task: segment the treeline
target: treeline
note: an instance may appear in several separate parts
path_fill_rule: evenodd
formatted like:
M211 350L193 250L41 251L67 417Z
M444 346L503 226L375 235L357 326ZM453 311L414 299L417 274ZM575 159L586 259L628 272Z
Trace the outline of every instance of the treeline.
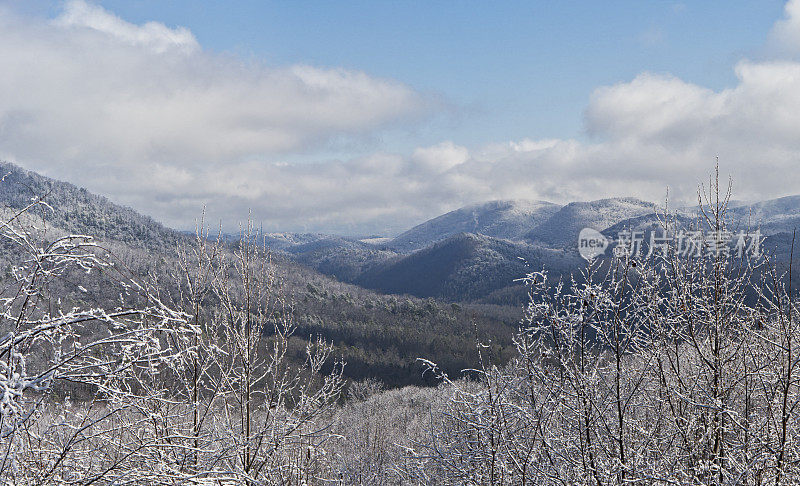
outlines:
M0 187L0 205L5 208L18 210L30 206L28 216L39 218L39 222L72 234L83 234L106 240L115 240L124 242L130 246L151 250L174 251L175 245L180 238L180 234L161 225L149 217L141 215L132 209L112 203L107 198L93 194L72 184L47 178L9 163L0 161L0 176L2 180ZM39 200L47 204L31 204Z
M478 340L492 343L492 359L496 364L506 363L513 353L513 338L520 316L514 308L455 304L444 304L431 299L424 300L406 297L367 295L357 297L350 293L337 294L310 283L301 299L296 300L295 312L299 335L319 335L333 344L335 354L346 362L345 376L357 380L374 377L390 387L438 383L435 377L424 369L418 358L435 357L444 369L456 377L464 370L474 366L478 358L475 345Z
M404 296L386 296L324 277L296 263L284 253L270 252L271 267L278 277L283 295L291 302L299 336L320 335L332 343L335 355L348 363L344 375L349 379L380 378L388 387L433 384L431 375L424 375L418 357L431 357L442 363L443 367L453 374L475 365L475 342L478 338L494 344L497 363L505 362L513 351L512 337L521 316L521 306L481 306L465 304L453 306L440 301ZM7 163L0 163L4 178L0 186L0 203L4 208L0 213L10 219L25 209L17 223L37 229L41 244L69 234L90 235L98 239L121 267L141 281L149 282L168 303L178 291L170 272L178 257L176 251L180 246L197 244L195 236L168 229L151 219L71 184L56 181ZM106 307L119 299L116 288L99 278L83 283L86 293L70 283L74 274L55 284L64 305L87 305ZM8 239L0 239L3 253L0 257L0 281L12 278L11 268L24 258L26 250ZM240 236L222 235L221 251L231 254L238 248ZM270 235L258 235L259 243L271 246ZM218 236L216 229L203 234L213 242Z

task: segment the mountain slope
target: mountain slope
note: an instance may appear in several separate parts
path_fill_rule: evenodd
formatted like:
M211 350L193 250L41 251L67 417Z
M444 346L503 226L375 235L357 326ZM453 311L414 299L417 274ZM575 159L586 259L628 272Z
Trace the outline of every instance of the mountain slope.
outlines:
M501 355L507 357L513 352L512 337L521 316L520 308L465 304L458 307L435 300L380 295L372 291L338 281L292 260L289 252L275 251L269 262L276 278L275 289L291 303L292 316L297 326L290 359L304 359L304 338L319 336L333 344L333 356L347 363L344 370L346 377L358 380L368 377L378 378L389 386L436 383L432 374L422 375L423 368L416 358L422 356L437 362L447 373L457 377L462 370L476 365L475 332L498 345ZM192 245L194 239L185 234L166 228L149 218L71 184L53 180L4 163L1 170L8 175L0 185L0 202L6 215L26 206L33 197L42 197L53 208L44 215L49 229L47 236L68 232L98 236L104 247L111 250L124 271L157 286L161 300L176 307L181 296L175 276L181 273L176 250L178 239ZM58 285L65 304L113 308L119 304L117 287L104 284L113 272L87 272L77 269L74 273L84 280L72 281L72 274L61 275L50 286ZM267 240L291 248L308 259L324 260L330 253L334 261L344 248L357 252L377 251L374 246L341 238L317 235L272 236ZM16 244L0 237L0 270L0 280L13 278L10 265L18 265L21 257ZM239 239L228 236L221 254L231 261ZM210 315L217 311L208 309Z
M54 210L43 215L50 225L71 233L92 235L100 239L111 239L121 241L138 248L174 248L176 241L182 236L179 232L165 227L151 218L140 214L130 208L113 203L104 197L93 194L72 184L48 178L6 162L0 162L0 173L3 177L0 187L0 202L4 207L18 210L27 206L34 197L43 197Z
M285 232L281 233L268 233L264 235L264 241L267 247L273 250L282 251L301 245L304 245L329 238L333 235L328 234L314 233L300 233ZM226 236L233 241L239 239L240 235L234 234L230 234Z
M663 231L663 223L664 219L663 215L656 213L651 213L623 220L601 231L607 237L613 240L618 237L619 233L630 231L640 231L647 234L654 230L659 232ZM679 214L670 216L669 225L671 230L681 229L685 230L697 228L699 219L695 216L690 216Z
M324 274L332 276L343 282L352 282L365 272L395 256L395 252L367 243L351 239L328 235L328 236L287 247L283 250L294 258L296 262L306 265Z
M560 208L556 204L540 201L510 200L512 201L493 201L464 207L450 212L423 223L403 233L392 240L388 246L403 252L409 252L423 248L460 233L484 234L491 237L515 240L519 239L529 231L545 221Z
M355 282L359 285L386 293L405 293L420 297L433 297L459 301L478 300L497 302L493 295L504 294L503 303L518 303L525 289L517 280L525 276L530 270L545 267L559 273L578 264L577 256L524 243L494 238L488 236L462 233L406 256L392 259L359 277Z
M800 227L800 195L795 195L764 201L749 205L737 207L731 210L735 225L746 232L749 228L760 228L763 234L772 235L785 232L790 233L795 229Z
M530 231L525 235L528 240L541 243L553 247L565 248L576 245L579 232L586 227L603 230L624 220L654 212L656 208L653 204L633 198L611 198L588 202L573 202L563 207L544 223Z

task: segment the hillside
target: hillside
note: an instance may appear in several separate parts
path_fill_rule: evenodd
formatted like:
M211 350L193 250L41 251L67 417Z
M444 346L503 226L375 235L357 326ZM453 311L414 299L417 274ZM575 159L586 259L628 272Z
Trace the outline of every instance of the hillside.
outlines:
M605 236L611 239L616 239L619 233L627 231L640 231L646 233L653 230L661 231L664 223L664 215L657 213L650 213L623 220L601 231ZM698 220L696 216L679 215L671 215L669 221L670 228L677 228L688 229L698 226Z
M392 259L359 277L356 281L359 285L385 293L406 293L420 297L433 297L459 301L481 300L494 301L502 294L504 303L521 304L525 288L517 280L533 269L547 268L559 274L579 264L577 258L560 251L481 235L462 233L406 256Z
M160 224L150 217L142 215L130 208L113 203L104 197L93 194L84 189L69 183L48 178L6 162L0 162L0 172L3 176L3 181L0 185L0 204L7 208L20 209L27 206L33 197L44 197L46 202L54 209L42 215L50 225L62 229L66 232L91 235L101 239L109 239L121 241L134 247L151 249L174 249L176 241L181 238L181 234Z
M386 261L396 256L396 253L386 248L355 240L329 235L284 248L285 252L292 256L294 261L315 269L324 274L332 276L343 282L355 282L359 276Z
M296 246L303 245L331 237L331 235L316 233L298 233L284 232L282 233L266 233L264 236L264 241L267 246L273 250L283 251ZM226 236L233 241L237 240L239 236L235 234L230 234Z
M273 250L273 264L284 291L295 304L294 313L303 335L318 334L334 342L337 354L350 364L345 371L350 378L379 377L391 385L423 383L416 357L431 357L453 373L473 365L475 332L499 346L496 355L501 361L512 348L511 335L518 322L527 291L517 280L532 270L546 269L555 276L565 276L584 265L575 248L577 234L583 226L597 228L613 239L620 230L650 230L659 222L652 203L626 198L572 203L560 208L549 203L500 201L459 209L417 226L392 241L374 240L370 242L324 234L271 233L264 236L267 246ZM70 184L50 179L5 163L1 167L7 175L0 187L0 198L7 214L28 204L33 196L43 194L51 209L44 217L56 233L95 234L130 269L143 278L157 278L162 285L169 282L177 242L189 243L193 239L132 210ZM800 197L790 197L734 208L734 220L746 214L770 236L764 248L778 253L780 262L788 261L789 232L800 217ZM105 295L102 284L89 289L98 305L115 296ZM2 262L8 272L14 256L13 249L6 248ZM226 253L236 249L237 237L225 237ZM89 296L80 294L76 288L67 293L72 298L85 301ZM693 223L688 212L678 218L683 225ZM406 253L427 240L433 243ZM449 234L462 228L478 231ZM486 233L510 236L503 239Z
M751 228L760 228L762 234L772 235L784 232L790 233L795 229L800 227L800 195L779 198L733 208L734 221L737 226L744 230Z
M601 231L624 220L654 212L656 208L653 204L633 198L611 198L588 202L573 202L563 207L545 222L527 232L525 236L528 240L541 243L548 246L561 248L574 247L581 229L588 227Z
M557 275L565 275L581 267L584 262L578 257L575 245L579 231L585 227L597 228L613 241L621 231L633 229L647 233L660 225L662 217L653 204L632 198L613 198L589 202L573 202L561 208L548 203L500 201L466 207L440 216L415 227L389 242L379 240L373 243L326 235L284 236L280 246L289 258L345 282L349 282L384 293L432 297L453 301L476 301L517 305L525 296L513 282L531 269L545 268ZM800 197L786 197L731 209L731 228L745 229L748 221L757 222L765 235L787 234L800 220ZM688 208L679 212L673 222L684 228L698 226L696 211ZM510 235L514 238L494 237L486 233ZM459 229L470 230L454 234Z
M495 201L463 207L420 224L393 239L388 246L402 252L408 252L424 248L452 236L462 233L482 234L493 237L514 240L520 239L529 231L545 221L559 210L559 206L548 202L540 201L512 200L510 201Z
M381 251L368 244L331 236L273 234L265 235L268 243L283 247L285 251L274 251L271 260L282 293L292 302L298 337L320 335L334 344L334 355L346 362L345 376L353 379L378 378L389 386L432 383L432 376L423 377L417 358L423 356L437 360L450 373L457 377L461 370L474 366L477 358L474 345L476 334L496 344L496 359L501 363L513 350L511 338L521 315L521 308L465 304L456 306L441 301L403 296L385 296L326 276L296 261L303 258L336 274L338 261L347 262L341 269L350 268L357 259L352 252L362 252L366 261L382 261ZM97 236L125 270L157 285L166 302L176 297L174 275L177 271L176 243L192 244L194 237L165 227L149 218L71 184L53 180L5 163L3 170L8 174L0 186L0 199L5 205L4 214L10 214L9 208L23 208L33 197L42 194L52 209L45 215L50 234L78 233ZM68 302L111 307L119 295L109 291L115 286L104 286L103 279L74 275L57 282ZM16 253L9 240L3 240L3 263L7 279ZM228 256L238 245L237 237L227 236L224 250Z

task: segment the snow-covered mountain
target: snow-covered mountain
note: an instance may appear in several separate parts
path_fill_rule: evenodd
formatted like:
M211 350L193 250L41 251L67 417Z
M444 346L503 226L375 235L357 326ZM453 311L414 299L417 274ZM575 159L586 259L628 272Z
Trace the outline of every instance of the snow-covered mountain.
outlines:
M660 227L661 212L655 204L632 198L613 198L587 202L574 202L562 207L539 201L498 201L461 208L421 224L390 241L377 240L369 243L352 239L322 235L275 235L272 246L279 247L296 261L339 279L382 292L408 294L423 297L433 296L453 300L478 300L488 302L517 302L523 289L515 281L530 268L545 268L557 275L564 275L580 267L582 262L577 253L577 236L581 229L588 227L599 230L612 240L622 231L633 230L648 232ZM730 211L729 229L752 229L760 226L763 234L770 235L770 248L783 245L787 233L800 224L800 195L746 205L738 205ZM701 226L696 209L684 208L671 217L672 223L683 229ZM520 258L524 258L531 266L527 268Z
M326 234L272 233L265 236L267 245L279 254L281 259L315 269L340 281L355 283L385 292L442 297L453 300L484 299L512 285L526 270L518 257L526 258L532 268L545 267L557 273L567 272L581 264L576 247L578 233L585 227L596 228L610 238L627 229L647 231L658 226L657 207L651 203L631 198L614 198L588 202L574 202L562 207L543 201L496 201L464 207L422 223L390 241L374 238L362 240ZM5 176L0 188L0 203L10 211L28 205L33 194L47 194L47 200L56 210L48 215L49 225L70 232L93 234L102 239L123 242L128 246L158 252L172 251L185 235L160 225L154 220L73 185L47 178L7 163L0 163L0 171ZM731 203L729 228L735 230L760 228L778 254L785 260L793 229L800 226L800 199L800 195L752 203ZM684 208L678 217L678 223L687 226L696 223L696 209ZM229 235L233 244L237 235Z
M272 233L266 233L264 236L266 246L274 250L285 250L296 247L301 245L305 245L334 237L333 235L318 233L305 233L283 232L276 232ZM240 235L232 234L228 236L233 239L238 239Z
M463 207L425 222L399 235L390 242L389 246L402 252L408 252L424 248L450 237L462 233L481 234L497 238L519 240L532 229L543 223L559 210L560 206L545 201L513 200L495 201Z
M601 231L625 220L655 212L656 208L654 204L634 198L611 198L588 202L574 202L567 205L562 208L542 224L530 230L526 235L527 239L550 246L559 247L574 245L581 230L586 227L592 228Z
M45 212L48 226L70 233L91 235L102 240L114 240L121 241L132 247L154 249L174 249L176 242L185 236L179 232L164 226L148 216L140 214L128 207L116 204L104 197L90 193L84 188L46 177L8 162L0 161L0 206L5 210L17 211L28 206L34 197L43 197L54 210Z
M395 252L380 246L348 238L329 235L284 248L283 251L289 254L297 262L315 269L324 274L332 276L343 282L352 282L365 272L378 265L396 256Z
M510 303L519 304L525 301L526 289L518 280L533 269L539 270L545 268L557 274L570 271L580 263L579 255L560 250L553 250L523 242L496 238L480 234L460 233L416 252L388 259L362 274L355 282L364 287L386 293L410 294L420 297L434 297L457 301L473 301Z
M613 240L620 232L637 231L648 233L651 231L663 231L665 219L663 214L654 212L623 220L603 230L602 233ZM670 231L682 229L683 230L702 228L696 215L688 212L684 214L671 214L667 221Z
M800 229L800 195L794 195L760 202L749 205L736 207L731 210L733 224L744 230L759 228L764 235L774 235L780 233L790 233L796 228Z

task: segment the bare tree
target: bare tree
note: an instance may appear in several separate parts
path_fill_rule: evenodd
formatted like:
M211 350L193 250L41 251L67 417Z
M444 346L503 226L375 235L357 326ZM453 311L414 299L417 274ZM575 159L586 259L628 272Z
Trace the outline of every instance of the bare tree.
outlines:
M261 234L248 223L233 253L225 255L214 288L220 308L217 318L221 324L225 352L221 370L225 394L221 412L225 419L221 424L230 452L224 459L228 468L249 481L264 481L282 483L309 481L326 472L320 463L324 446L329 437L330 417L325 415L332 410L342 389L342 364L330 362L332 346L318 338L304 340L294 337L293 310L282 295Z
M454 381L443 375L453 393L440 420L432 422L429 439L408 446L408 459L400 468L407 479L420 483L469 484L619 484L624 483L717 484L792 484L800 479L798 447L798 367L796 309L791 293L791 271L782 275L768 259L760 260L734 255L719 244L730 233L728 207L730 188L721 190L717 171L699 194L700 210L694 229L709 236L689 258L675 241L646 256L633 254L591 264L573 281L549 283L543 271L529 274L530 300L516 341L518 356L505 369L482 364L475 372L478 380ZM661 221L665 232L675 231L674 220L666 211Z
M293 310L284 299L260 236L249 224L234 252L229 251L219 235L214 241L200 221L195 241L180 240L176 256L144 280L88 235L69 235L46 226L44 216L52 210L40 196L19 211L9 212L1 224L3 246L15 263L2 285L0 355L0 476L7 484L199 484L207 481L245 483L294 483L320 480L330 473L323 451L330 434L331 413L342 387L342 364L331 362L331 346L319 339L294 337Z
M18 260L2 290L2 327L4 334L0 341L0 386L3 390L0 405L0 477L15 484L73 482L108 482L121 477L134 478L150 467L151 454L169 438L151 436L142 441L140 435L149 425L140 410L147 399L138 394L137 377L142 371L176 359L175 350L164 346L159 336L183 334L186 316L165 306L150 288L136 279L90 236L60 234L49 229L35 213L51 210L40 197L31 200L30 205L10 215L0 225L5 246ZM89 298L91 285L100 287L111 307L94 306ZM79 406L70 405L69 393L81 394Z

